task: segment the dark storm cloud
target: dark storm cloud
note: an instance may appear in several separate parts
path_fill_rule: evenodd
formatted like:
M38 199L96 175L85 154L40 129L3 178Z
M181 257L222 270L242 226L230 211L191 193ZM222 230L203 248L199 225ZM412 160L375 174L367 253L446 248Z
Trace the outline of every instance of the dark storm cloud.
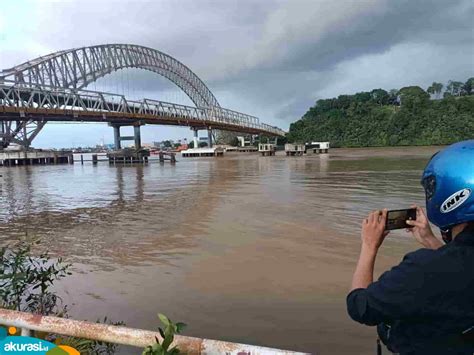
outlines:
M307 71L312 70L324 70L339 63L362 55L382 52L394 45L406 41L431 43L449 45L461 43L472 46L473 34L472 18L473 14L472 2L464 1L372 1L368 2L344 1L328 3L321 10L316 6L310 6L310 2L297 1L287 8L283 16L276 16L280 21L274 20L274 26L280 26L284 29L272 42L279 47L278 56L264 60L259 67L277 70ZM310 21L302 21L300 16L311 17ZM333 13L331 19L326 17L329 12ZM272 24L266 32L272 33ZM267 39L263 38L262 43L268 43ZM288 20L291 15L294 20Z
M470 0L449 1L437 0L366 0L358 1L338 0L252 0L213 1L207 0L150 1L83 1L25 2L21 12L25 14L25 28L13 31L4 26L0 42L2 53L0 67L5 67L54 50L100 43L132 43L145 45L164 51L186 64L206 82L219 100L234 109L245 110L270 117L270 123L285 125L301 116L318 98L377 87L391 88L409 84L426 85L434 80L463 79L473 70L473 7ZM133 74L134 83L147 92L162 90L163 86L147 72Z

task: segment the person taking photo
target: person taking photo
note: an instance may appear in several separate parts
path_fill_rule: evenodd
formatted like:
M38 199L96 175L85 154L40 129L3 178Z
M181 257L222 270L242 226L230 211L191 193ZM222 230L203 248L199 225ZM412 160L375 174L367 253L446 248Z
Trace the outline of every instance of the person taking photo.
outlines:
M410 231L423 248L406 255L400 264L381 275L377 281L373 280L374 263L379 249L388 233L385 229L387 210L371 212L363 221L361 235L362 243L360 256L353 276L351 290L347 297L347 310L352 319L365 325L376 326L380 338L390 351L404 355L425 355L474 354L474 139L451 145L433 156L423 172L422 181L426 197L426 215L422 208L416 206L416 219L405 222L411 226ZM444 243L435 237L430 227L430 222L440 228Z

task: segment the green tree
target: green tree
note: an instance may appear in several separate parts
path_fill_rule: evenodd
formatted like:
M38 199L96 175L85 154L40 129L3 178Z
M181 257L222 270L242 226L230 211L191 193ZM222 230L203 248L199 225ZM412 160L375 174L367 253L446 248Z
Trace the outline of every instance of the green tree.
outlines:
M230 142L230 145L234 147L240 146L239 145L239 141L236 135L235 138L234 136Z
M430 97L429 94L424 91L421 87L417 86L411 86L409 87L405 87L399 90L399 93L401 102L401 106L413 110L426 106Z
M464 83L457 81L452 81L450 80L446 88L447 92L454 96L461 96L463 89Z
M398 91L394 89L389 92L387 100L378 89L353 95L341 95L336 98L318 100L298 121L291 123L287 138L289 142L330 141L333 147L385 146L390 145L418 145L449 144L460 140L471 139L474 135L474 95L468 95L469 90L463 89L467 93L460 97L454 97L450 92L446 91L443 99L437 100L430 100L430 95L418 86L404 87Z
M380 106L388 104L390 99L390 96L388 92L382 89L375 89L371 91L371 93L372 101Z
M438 99L441 97L441 93L443 88L443 84L441 83L433 82L432 84L427 90L428 93L435 96L436 99Z
M474 94L474 77L470 77L466 82L463 87L463 91L465 95L470 95Z

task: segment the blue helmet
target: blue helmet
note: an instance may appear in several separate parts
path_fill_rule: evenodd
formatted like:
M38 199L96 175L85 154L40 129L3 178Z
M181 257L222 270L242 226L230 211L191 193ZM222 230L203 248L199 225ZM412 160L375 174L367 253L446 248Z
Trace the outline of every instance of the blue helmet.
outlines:
M426 204L428 219L442 230L446 231L455 225L467 222L474 221L474 140L468 140L453 144L433 156L425 168L422 178L422 184L425 190L426 196Z

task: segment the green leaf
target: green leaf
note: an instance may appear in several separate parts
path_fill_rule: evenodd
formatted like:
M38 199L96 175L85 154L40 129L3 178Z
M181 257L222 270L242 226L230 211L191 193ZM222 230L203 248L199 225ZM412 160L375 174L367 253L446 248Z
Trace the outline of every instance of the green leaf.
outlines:
M177 333L181 333L183 329L184 330L187 326L187 324L181 322L177 322L179 323L176 323L176 329Z
M170 320L164 315L160 313L158 313L158 316L160 320L164 325L169 326L170 324Z
M165 334L162 328L161 327L157 328L159 329L159 332L162 338L164 339L165 338Z

